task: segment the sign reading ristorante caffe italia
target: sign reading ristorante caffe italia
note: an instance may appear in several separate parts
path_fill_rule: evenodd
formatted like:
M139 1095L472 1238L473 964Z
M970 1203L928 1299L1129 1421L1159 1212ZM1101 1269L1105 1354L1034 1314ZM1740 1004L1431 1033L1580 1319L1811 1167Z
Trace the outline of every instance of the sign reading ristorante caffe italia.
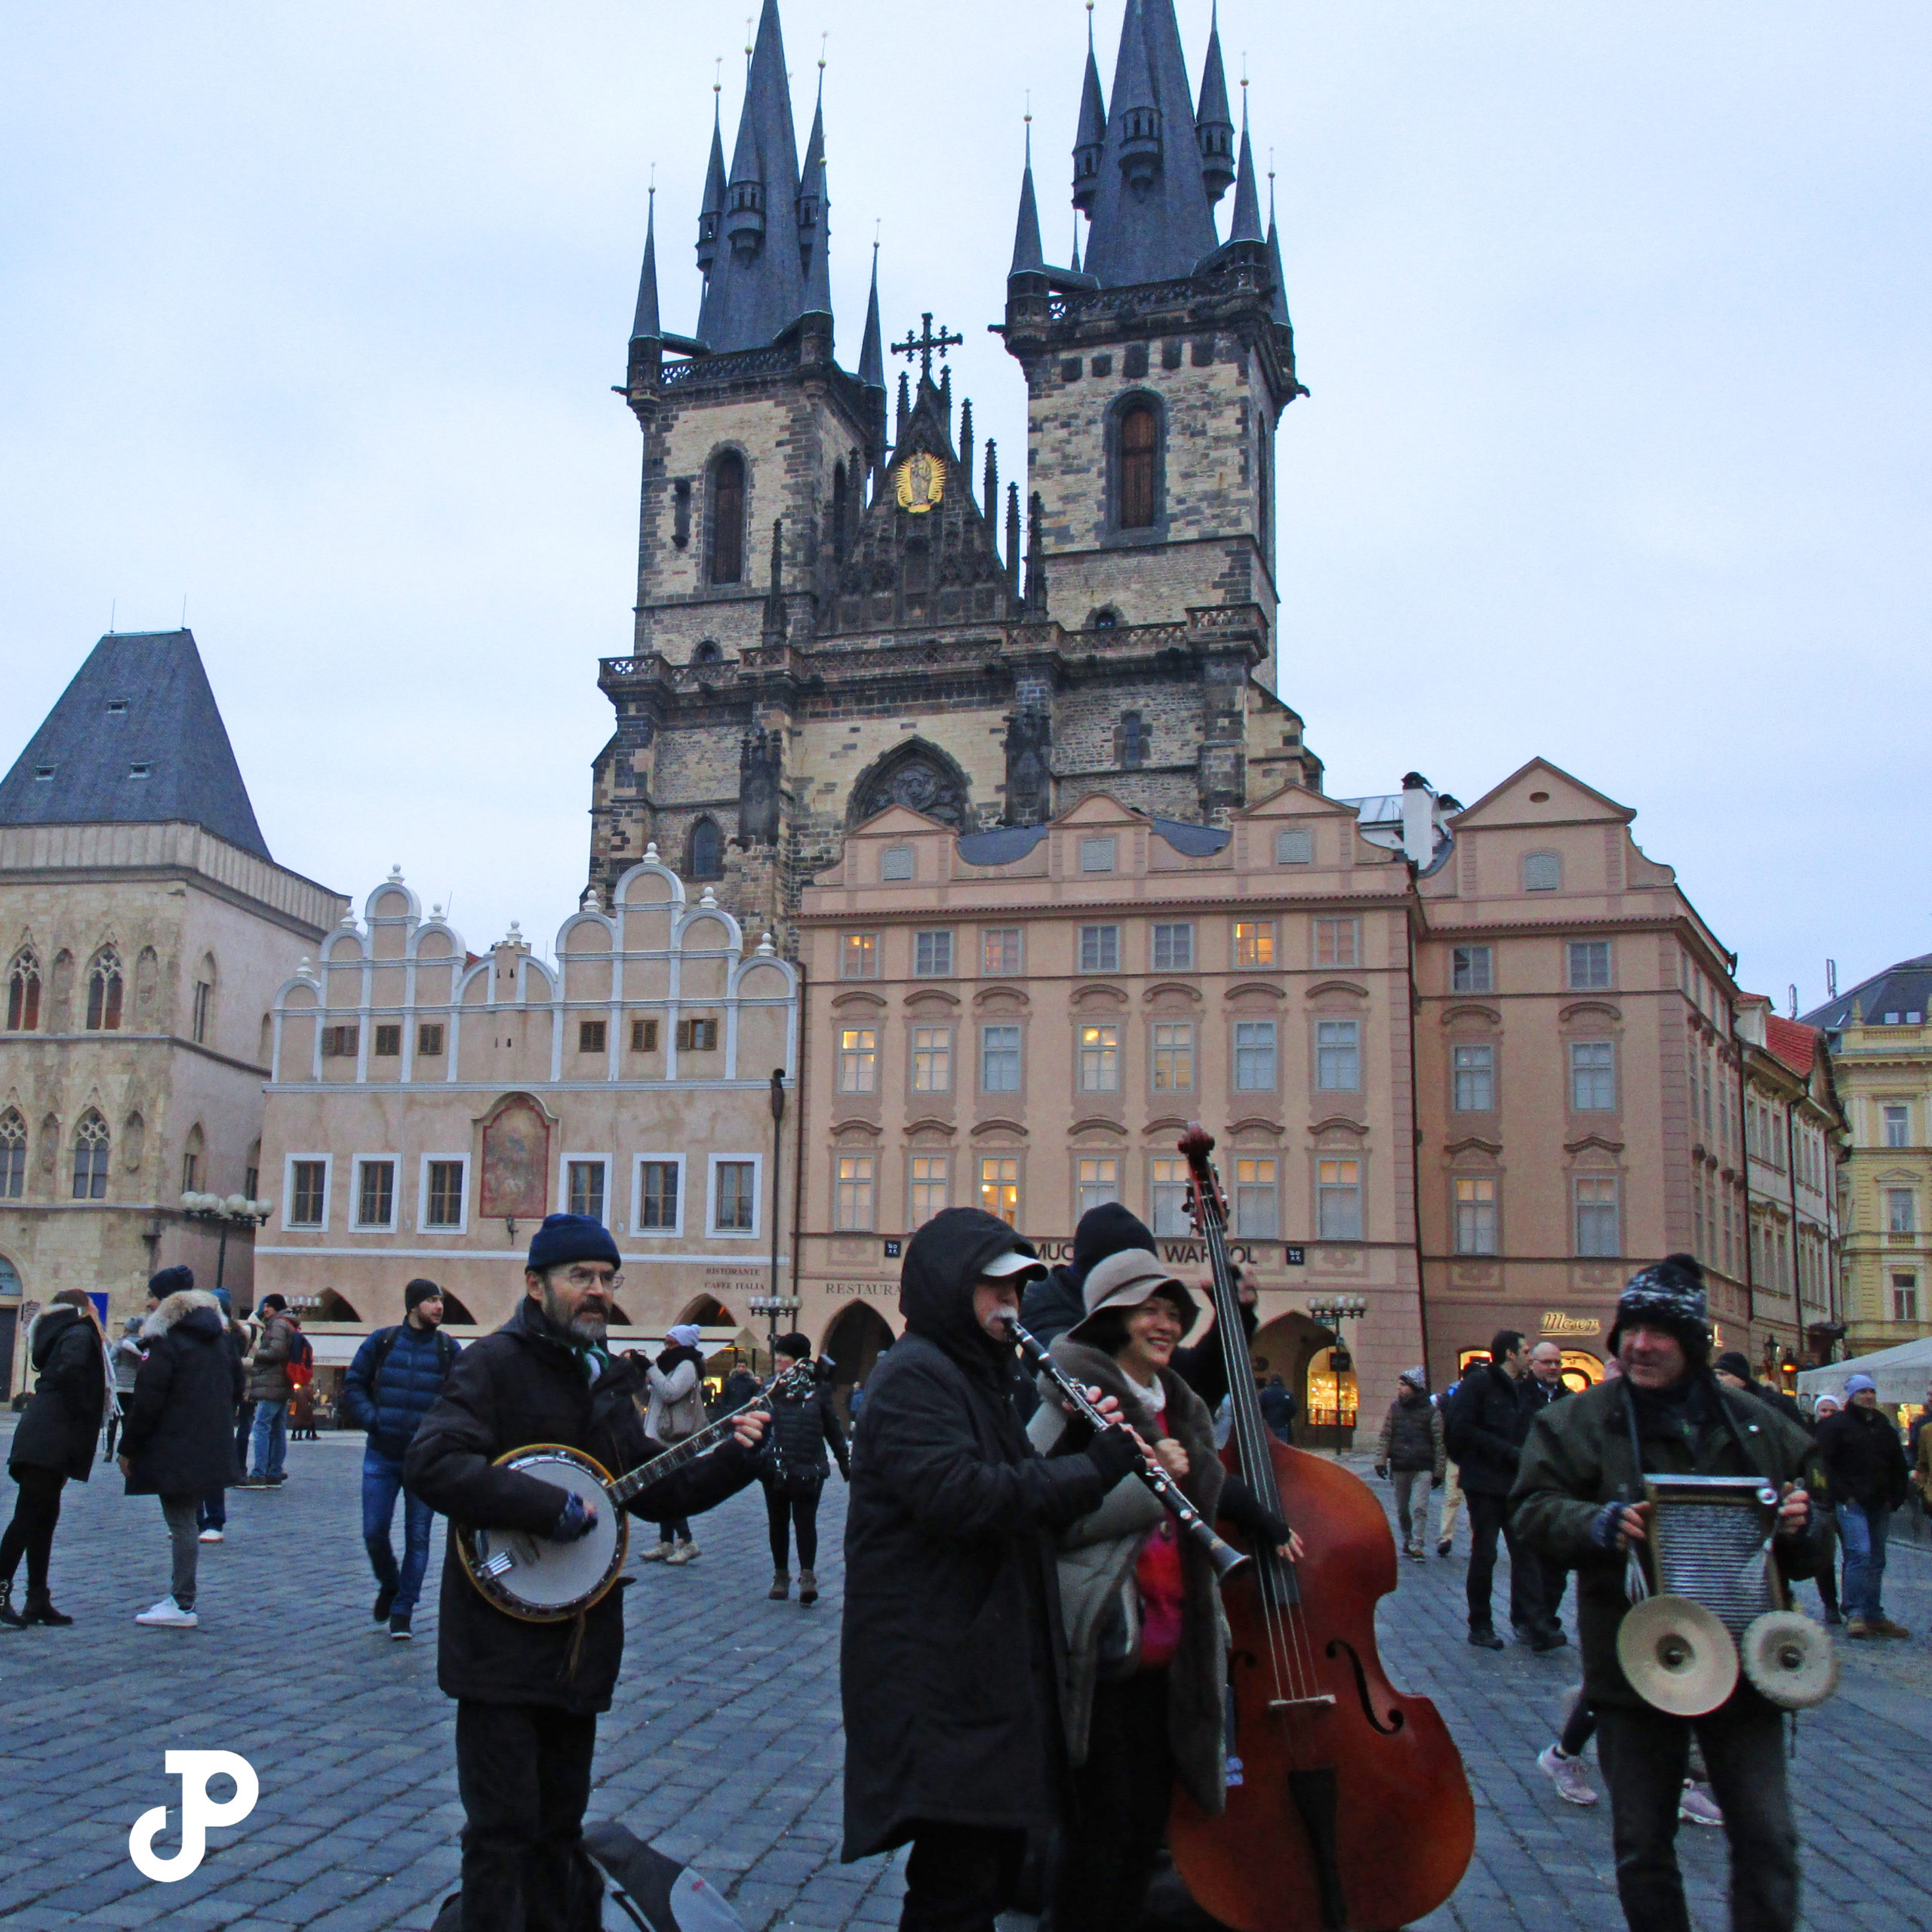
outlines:
M1264 1271L1275 1268L1298 1268L1305 1265L1305 1247L1300 1244L1260 1241L1232 1241L1227 1244L1229 1257L1238 1264L1247 1264ZM1207 1265L1208 1254L1204 1242L1189 1238L1168 1239L1157 1238L1156 1246L1161 1259L1171 1266ZM1072 1260L1074 1240L1069 1237L1027 1237L1041 1259L1051 1263ZM903 1238L888 1238L883 1243L883 1256L888 1260L903 1258Z

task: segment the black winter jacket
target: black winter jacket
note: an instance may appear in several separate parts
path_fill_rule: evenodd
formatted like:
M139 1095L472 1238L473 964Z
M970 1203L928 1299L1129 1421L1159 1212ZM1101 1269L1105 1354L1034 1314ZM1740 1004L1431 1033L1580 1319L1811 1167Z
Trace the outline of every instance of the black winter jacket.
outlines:
M1524 1392L1529 1377L1520 1383L1492 1363L1471 1367L1442 1407L1445 1444L1449 1457L1459 1465L1460 1486L1466 1493L1506 1497L1515 1484L1520 1453L1537 1415L1546 1406L1539 1400L1533 1406Z
M1051 1533L1096 1509L1135 1457L1130 1438L1110 1429L1082 1452L1044 1461L1034 1454L1015 1404L1018 1363L980 1329L971 1309L980 1264L1023 1244L1011 1228L980 1210L944 1210L912 1237L903 1267L900 1303L907 1331L872 1370L859 1423L845 1535L846 1601L841 1641L841 1694L845 1734L844 1859L857 1860L906 1842L918 1821L1022 1829L1049 1823L1058 1806L1060 1723L1057 1691L1057 1597Z
M830 1388L817 1380L803 1397L792 1397L774 1388L770 1401L772 1414L761 1478L783 1494L795 1497L817 1496L829 1473L826 1450L829 1447L842 1475L849 1483L851 1468L845 1435L833 1404Z
M375 1331L360 1346L343 1380L342 1406L345 1417L352 1426L365 1430L371 1447L392 1458L401 1457L424 1417L435 1403L460 1352L457 1342L439 1330L417 1329L407 1321L396 1327Z
M457 1524L548 1534L567 1500L561 1488L529 1475L492 1466L497 1457L534 1442L564 1444L592 1457L614 1476L635 1468L663 1449L646 1435L635 1403L646 1385L636 1364L620 1360L590 1383L583 1356L528 1297L502 1328L464 1348L441 1395L417 1430L405 1460L405 1487L451 1520L441 1587L438 1678L447 1696L491 1703L546 1706L586 1715L608 1709L622 1660L624 1630L622 1588L612 1589L579 1620L548 1624L521 1622L494 1607L470 1584L457 1552ZM755 1474L757 1456L731 1439L643 1491L625 1506L632 1515L651 1521L700 1513L744 1486Z
M128 1460L128 1495L203 1496L236 1481L233 1415L245 1382L242 1365L229 1342L226 1322L211 1294L195 1291L170 1294L143 1323L140 1337L148 1351L126 1406L120 1450Z
M60 1303L40 1315L32 1331L31 1361L38 1377L35 1392L18 1422L8 1457L9 1467L48 1469L83 1483L89 1479L106 1401L106 1373L101 1340L92 1322L78 1310Z
M1854 1403L1826 1419L1816 1433L1817 1456L1829 1482L1832 1503L1855 1503L1863 1507L1898 1507L1909 1494L1907 1469L1899 1433L1890 1420L1877 1409L1865 1409Z

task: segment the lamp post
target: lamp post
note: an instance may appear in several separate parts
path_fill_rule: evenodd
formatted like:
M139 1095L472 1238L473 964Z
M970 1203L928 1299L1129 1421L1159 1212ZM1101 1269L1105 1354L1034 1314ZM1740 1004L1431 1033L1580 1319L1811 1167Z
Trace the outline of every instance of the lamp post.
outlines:
M275 1204L269 1201L254 1201L238 1193L225 1197L186 1190L180 1196L180 1211L185 1220L218 1226L219 1234L215 1290L221 1290L224 1281L226 1249L230 1229L245 1226L252 1230L263 1226L273 1214Z
M1336 1443L1340 1447L1343 1442L1341 1376L1353 1371L1352 1358L1343 1334L1342 1323L1351 1318L1358 1320L1366 1313L1367 1301L1362 1296L1343 1294L1329 1297L1308 1303L1308 1314L1336 1337L1330 1353L1330 1364L1335 1384Z

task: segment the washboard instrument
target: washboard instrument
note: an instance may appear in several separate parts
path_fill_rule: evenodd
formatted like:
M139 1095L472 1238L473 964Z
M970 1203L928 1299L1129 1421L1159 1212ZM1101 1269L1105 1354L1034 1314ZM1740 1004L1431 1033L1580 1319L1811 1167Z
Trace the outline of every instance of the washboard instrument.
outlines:
M1780 1492L1759 1478L1670 1475L1646 1477L1644 1494L1652 1508L1647 1543L1632 1549L1628 1579L1633 1604L1618 1629L1618 1658L1632 1687L1651 1706L1678 1717L1696 1718L1715 1710L1732 1695L1741 1674L1774 1705L1795 1710L1819 1704L1837 1687L1838 1660L1826 1632L1794 1608L1773 1554Z

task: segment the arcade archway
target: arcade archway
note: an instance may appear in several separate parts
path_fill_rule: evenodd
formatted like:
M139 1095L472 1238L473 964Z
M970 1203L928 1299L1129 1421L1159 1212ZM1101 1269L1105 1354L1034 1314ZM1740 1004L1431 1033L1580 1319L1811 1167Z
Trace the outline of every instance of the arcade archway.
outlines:
M841 1311L829 1325L820 1345L821 1354L831 1360L833 1395L841 1416L849 1419L851 1392L869 1377L879 1356L894 1340L893 1331L877 1310L863 1303L854 1303Z
M1271 1321L1259 1330L1251 1343L1251 1358L1262 1382L1278 1374L1295 1400L1295 1439L1298 1444L1325 1447L1346 1446L1352 1441L1352 1427L1337 1428L1331 1403L1311 1399L1310 1367L1335 1345L1336 1336L1305 1314L1295 1310Z

